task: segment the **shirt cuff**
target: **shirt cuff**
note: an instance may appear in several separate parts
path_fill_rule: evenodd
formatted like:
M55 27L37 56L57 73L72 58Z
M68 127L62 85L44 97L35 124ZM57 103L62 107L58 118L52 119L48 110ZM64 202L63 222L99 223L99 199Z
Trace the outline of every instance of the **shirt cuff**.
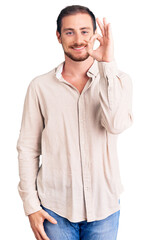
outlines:
M42 209L40 200L37 194L37 192L32 193L28 194L30 193L27 194L24 190L23 192L18 184L18 188L19 194L23 201L23 206L26 217L27 216Z
M117 75L118 71L117 65L115 60L114 60L110 62L98 62L99 68L103 73L103 74L106 79L106 76L109 80L109 78L113 78Z

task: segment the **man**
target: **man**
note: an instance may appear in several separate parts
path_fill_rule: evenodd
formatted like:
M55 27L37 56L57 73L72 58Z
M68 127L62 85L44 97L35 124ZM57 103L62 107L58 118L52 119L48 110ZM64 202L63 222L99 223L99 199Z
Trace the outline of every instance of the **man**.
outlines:
M116 144L118 135L130 126L133 122L132 111L132 85L130 77L126 74L118 70L114 58L114 51L111 27L103 17L103 24L88 8L78 5L65 7L60 13L57 20L57 39L64 49L65 61L56 68L47 73L33 79L29 85L25 100L20 135L17 144L20 180L18 187L19 193L23 201L25 213L29 218L30 224L36 239L67 240L94 240L98 239L105 240L115 240L117 236L120 212L119 199L123 189L120 178ZM100 45L97 49L93 50L95 40L99 41ZM39 167L39 158L42 154L42 163ZM97 33L96 20L101 33Z

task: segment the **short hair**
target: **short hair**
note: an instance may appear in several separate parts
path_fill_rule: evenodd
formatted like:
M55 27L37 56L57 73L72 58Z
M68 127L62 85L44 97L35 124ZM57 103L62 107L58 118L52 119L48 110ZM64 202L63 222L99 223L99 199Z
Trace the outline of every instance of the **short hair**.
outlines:
M91 10L89 10L89 8L79 5L70 5L72 6L68 6L61 10L60 14L58 15L57 22L57 31L61 34L62 21L63 17L76 14L79 13L86 13L90 15L92 20L93 26L93 32L95 32L96 28L96 20L95 16Z

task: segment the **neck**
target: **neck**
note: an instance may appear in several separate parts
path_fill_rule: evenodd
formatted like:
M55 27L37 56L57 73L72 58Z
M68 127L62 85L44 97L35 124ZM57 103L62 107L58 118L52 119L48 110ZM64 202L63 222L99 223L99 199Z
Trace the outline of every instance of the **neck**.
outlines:
M94 61L92 57L90 56L85 60L80 62L74 61L65 55L65 61L63 69L63 74L68 75L66 76L78 77L76 78L86 76L86 74L89 68L90 68Z

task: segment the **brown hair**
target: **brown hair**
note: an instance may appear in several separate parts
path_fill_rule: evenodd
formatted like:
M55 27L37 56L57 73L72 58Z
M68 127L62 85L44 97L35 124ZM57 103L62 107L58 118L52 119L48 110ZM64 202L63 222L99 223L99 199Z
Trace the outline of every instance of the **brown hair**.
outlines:
M93 26L93 32L95 32L96 28L96 21L95 16L92 11L89 10L89 8L79 5L73 5L69 6L65 7L67 8L62 9L57 19L57 30L61 35L62 19L63 17L76 14L79 13L86 13L90 15L92 20Z

